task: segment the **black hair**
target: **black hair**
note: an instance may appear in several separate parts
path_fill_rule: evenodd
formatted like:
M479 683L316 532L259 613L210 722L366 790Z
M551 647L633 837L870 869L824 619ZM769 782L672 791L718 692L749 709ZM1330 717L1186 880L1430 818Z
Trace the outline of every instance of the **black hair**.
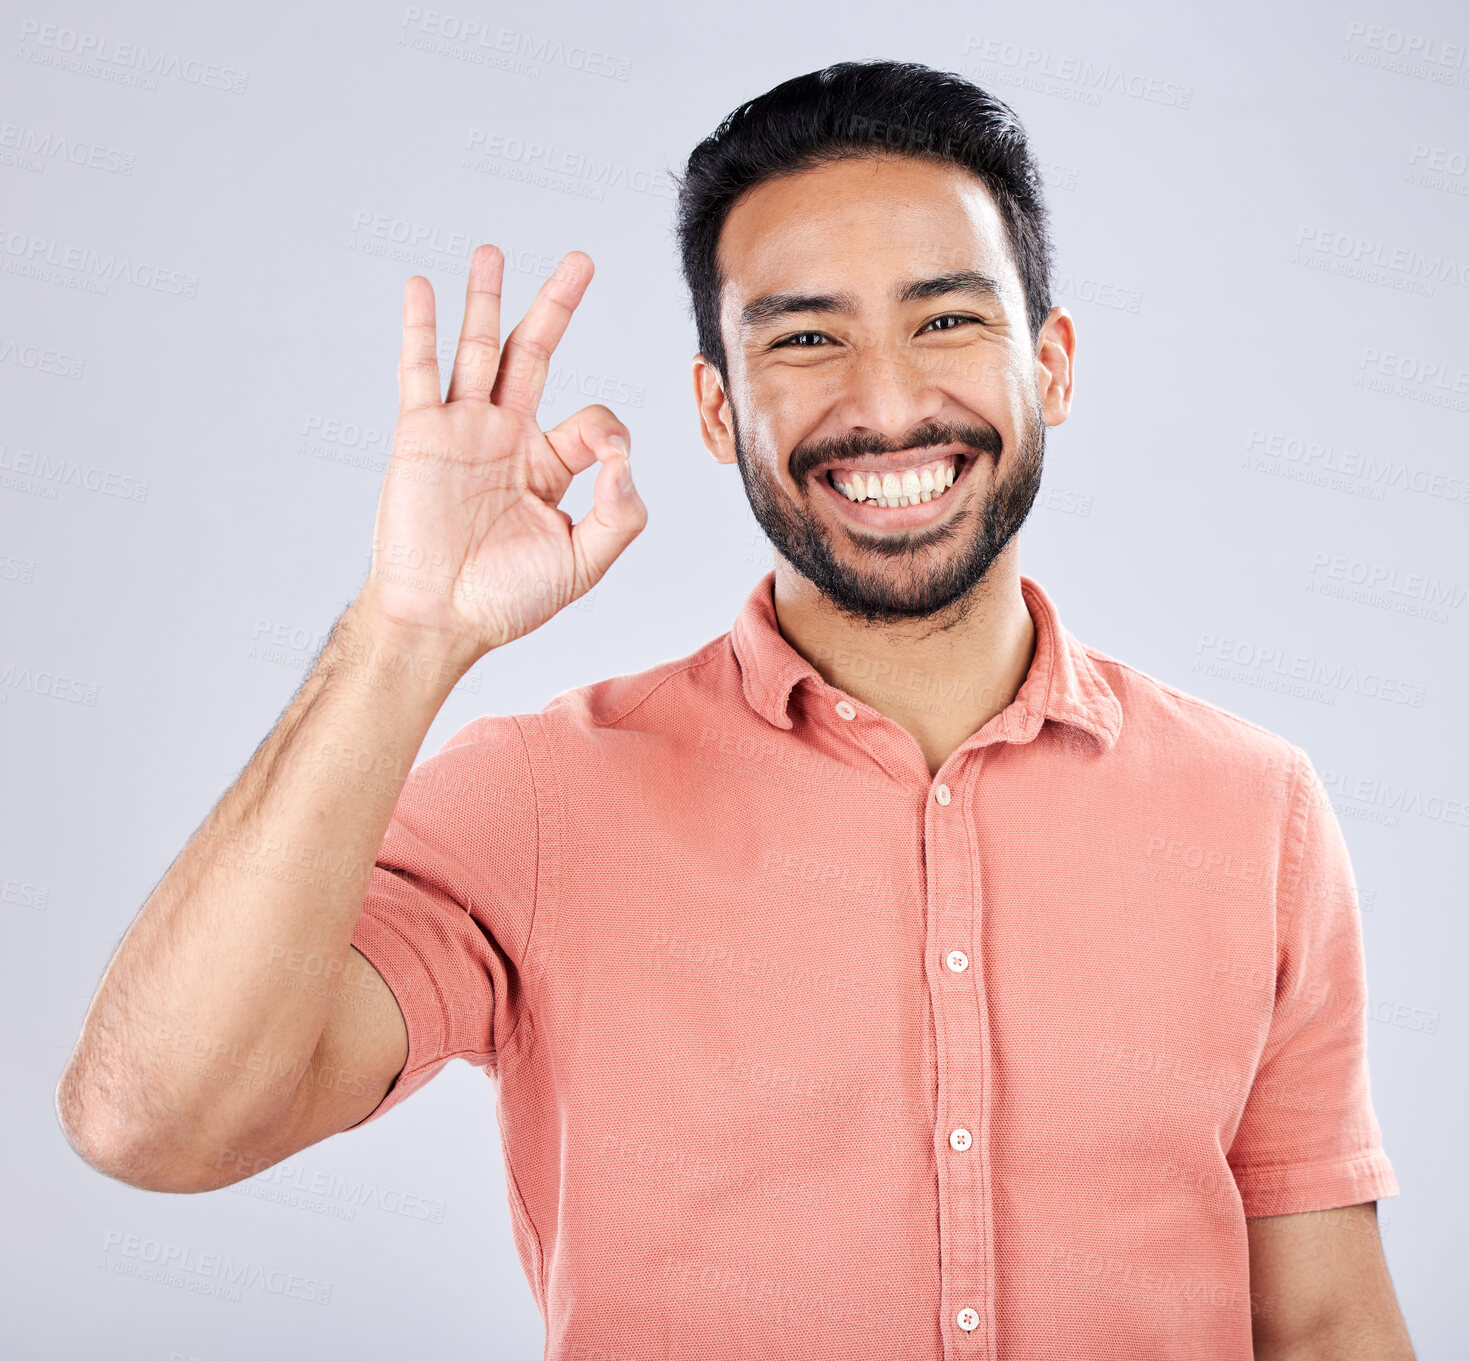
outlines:
M719 323L719 298L723 283L717 255L722 227L739 196L763 181L855 155L886 153L935 158L967 168L985 184L999 211L1024 292L1032 340L1051 310L1050 241L1040 176L1021 123L1009 106L963 77L910 62L873 60L840 63L788 80L735 109L692 151L683 174L673 176L678 190L677 235L700 350L727 382L726 359Z

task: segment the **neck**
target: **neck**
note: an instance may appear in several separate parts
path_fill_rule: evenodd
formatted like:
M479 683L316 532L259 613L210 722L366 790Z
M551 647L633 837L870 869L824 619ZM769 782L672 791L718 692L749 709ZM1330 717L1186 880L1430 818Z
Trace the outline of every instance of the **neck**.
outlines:
M1035 648L1035 629L1020 588L1017 540L1012 539L968 599L939 617L868 624L843 614L777 554L775 564L774 600L778 626L786 641L832 685L896 722L914 737L933 775L958 746L1011 703L1029 671Z

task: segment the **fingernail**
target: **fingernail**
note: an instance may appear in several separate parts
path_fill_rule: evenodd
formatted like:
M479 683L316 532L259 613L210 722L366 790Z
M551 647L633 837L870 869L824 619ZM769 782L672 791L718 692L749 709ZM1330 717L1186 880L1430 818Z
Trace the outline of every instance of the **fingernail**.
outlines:
M626 457L630 456L630 450L627 438L618 432L607 436L607 442L612 449Z
M624 461L618 474L617 485L620 492L629 494L633 489L633 481L630 464L624 454Z

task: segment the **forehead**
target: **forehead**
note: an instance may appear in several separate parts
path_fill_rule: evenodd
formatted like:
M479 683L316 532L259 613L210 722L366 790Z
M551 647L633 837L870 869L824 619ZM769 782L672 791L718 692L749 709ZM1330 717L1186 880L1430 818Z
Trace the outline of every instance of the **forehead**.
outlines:
M977 269L1003 281L1018 300L1020 287L999 211L982 180L958 165L906 156L860 156L839 160L762 182L741 196L726 218L717 250L723 278L721 316L733 322L748 299L775 291L832 284L860 289L864 280L883 290L891 279L919 278L964 269Z

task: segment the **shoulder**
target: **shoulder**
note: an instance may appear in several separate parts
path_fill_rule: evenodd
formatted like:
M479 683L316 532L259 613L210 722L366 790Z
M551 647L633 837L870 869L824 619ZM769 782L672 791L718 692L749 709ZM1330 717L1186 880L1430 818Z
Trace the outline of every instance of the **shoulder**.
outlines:
M700 709L711 712L739 696L742 676L727 632L683 657L662 662L642 671L614 676L565 690L553 698L537 717L550 735L565 736L576 730L586 733L627 728L642 730L685 726Z
M1303 750L1282 735L1238 713L1186 691L1094 647L1080 643L1080 648L1108 685L1123 709L1123 740L1168 762L1249 770L1260 776L1293 781L1301 768L1310 764Z

